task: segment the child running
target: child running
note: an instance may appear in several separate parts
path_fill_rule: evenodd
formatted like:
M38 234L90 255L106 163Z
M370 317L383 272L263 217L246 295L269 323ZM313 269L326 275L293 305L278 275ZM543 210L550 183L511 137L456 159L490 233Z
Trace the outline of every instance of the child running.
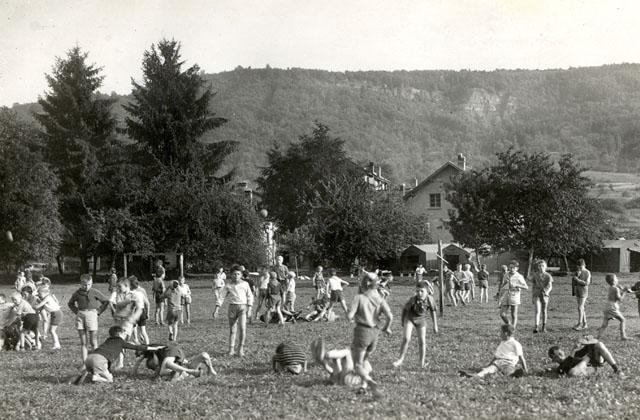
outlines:
M239 324L239 340L237 354L240 358L244 356L244 347L246 335L246 330L247 316L250 316L254 298L253 294L249 285L246 281L242 280L242 269L239 265L231 268L231 282L227 283L221 294L220 298L216 304L216 310L223 305L225 299L229 296L228 321L229 319L229 350L228 355L232 356L236 354L236 349L235 345L236 339L236 329Z
M49 287L41 286L38 289L39 302L34 309L37 311L46 311L49 315L48 330L50 331L53 341L53 351L61 348L57 331L58 327L62 321L63 315L58 299L54 295L50 293Z
M421 364L422 369L426 367L426 340L427 318L430 316L433 323L434 334L438 332L437 319L433 300L428 298L433 294L433 288L427 281L420 281L416 286L416 291L414 296L408 300L404 307L402 312L403 340L401 345L400 356L393 364L394 368L403 365L414 328L417 330Z
M528 373L527 365L523 353L522 346L513 336L515 329L511 324L503 324L501 327L501 336L502 340L495 351L493 359L489 365L481 370L477 373L473 374L462 370L458 372L461 376L482 378L485 376L498 373L508 377L519 377ZM517 368L518 363L521 363L521 369Z
M348 309L345 300L343 296L343 285L349 285L349 283L343 280L335 274L338 272L333 268L329 270L330 277L327 284L327 293L330 298L330 305L328 310L332 312L333 307L336 303L340 303L345 313L348 314Z
M380 295L377 290L379 279L375 273L364 272L361 282L362 291L354 297L350 310L347 315L348 319L356 324L353 335L353 340L351 349L356 366L362 367L365 361L368 361L371 354L375 351L377 344L379 332L381 329L386 335L391 335L390 325L393 318L389 305ZM381 313L385 315L386 321L384 325L379 329L378 325Z
M630 338L626 335L625 328L625 319L620 310L619 305L626 293L631 291L630 289L619 286L617 278L615 274L606 274L605 280L609 286L606 306L603 312L603 324L598 330L597 338L600 339L607 327L610 319L614 319L618 320L620 324L620 336L621 340L629 340Z

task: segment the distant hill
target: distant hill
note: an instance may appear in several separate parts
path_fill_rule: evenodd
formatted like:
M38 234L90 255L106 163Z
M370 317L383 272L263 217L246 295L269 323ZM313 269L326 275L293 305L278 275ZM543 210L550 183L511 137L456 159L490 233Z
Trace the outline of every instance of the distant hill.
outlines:
M617 231L621 237L626 237L626 239L635 239L640 238L640 176L626 173L616 173L606 172L588 171L584 174L594 181L594 185L591 191L591 196L600 199L603 207L615 222Z
M230 164L237 166L240 177L254 179L265 162L265 152L275 144L284 146L310 130L315 119L327 123L335 135L345 139L348 153L358 162L374 161L383 166L383 174L395 182L408 182L415 177L421 179L458 153L466 154L470 165L478 167L488 162L496 152L512 146L530 151L543 150L552 153L573 153L585 166L597 171L638 173L640 166L640 64L624 64L589 68L535 71L525 70L498 70L490 72L458 71L333 72L301 69L241 68L228 72L205 75L217 92L212 107L218 115L229 118L231 122L207 135L209 140L231 139L240 142L240 149ZM28 104L13 107L26 116L38 105ZM120 106L128 97L118 97L118 105L115 110L120 120L124 121L124 112Z

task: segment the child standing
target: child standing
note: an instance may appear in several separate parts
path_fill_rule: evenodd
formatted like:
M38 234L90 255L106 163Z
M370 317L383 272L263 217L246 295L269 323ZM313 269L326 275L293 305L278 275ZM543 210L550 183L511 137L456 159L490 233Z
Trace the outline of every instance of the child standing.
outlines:
M464 273L462 269L462 264L456 264L456 270L453 274L456 280L455 291L456 291L455 296L457 300L464 306L466 306L466 288L468 288L468 284L466 279L466 275Z
M466 291L467 299L467 303L471 300L475 300L475 278L473 273L471 270L471 264L467 264L469 263L463 265L464 269L463 272L465 276L467 283L469 286L469 290Z
M486 268L486 264L482 264L481 269L478 273L479 286L480 290L480 303L484 302L488 304L489 288L489 273Z
M549 299L549 295L552 288L553 278L546 270L547 266L545 261L540 259L535 261L533 265L533 271L530 277L532 284L532 299L535 310L535 327L532 333L545 332L546 330L547 316L547 311ZM542 321L542 324L540 328L540 321Z
M609 287L606 306L603 312L603 324L598 330L597 338L600 339L608 325L609 320L614 319L618 320L620 324L620 334L621 340L628 340L625 330L625 319L620 310L619 305L626 292L630 292L629 288L624 288L619 286L617 277L613 274L607 274L604 279L610 287Z
M231 272L232 280L228 283L222 291L220 298L216 305L216 311L223 304L226 297L229 296L229 306L228 313L230 334L229 339L229 356L235 355L236 328L239 323L239 341L237 353L240 357L244 357L244 349L246 330L247 315L251 313L251 308L253 305L254 296L248 283L242 279L242 270L240 266L233 266Z
M392 365L397 368L403 364L408 348L414 328L416 329L418 334L421 365L422 368L426 367L425 357L426 355L426 339L427 319L430 315L433 325L434 334L438 332L437 319L433 302L428 296L433 293L433 289L426 281L422 281L417 284L414 296L408 300L403 309L402 313L403 339L399 358Z
M56 350L61 348L58 335L57 334L57 329L61 322L62 322L63 316L58 299L54 295L50 293L49 287L42 286L38 288L39 302L34 309L37 311L46 311L49 315L48 331L44 331L46 332L50 331L53 341L53 349Z
M454 305L452 306L457 307L456 289L457 287L458 281L454 274L446 264L443 270L443 276L445 285L446 295L450 302L449 306Z
M519 264L517 260L512 260L509 264L508 271L503 278L499 288L499 296L500 316L506 324L511 324L515 330L518 320L518 307L521 302L521 289L529 289L523 277L518 271ZM509 320L509 312L511 316Z
M76 328L80 337L82 358L83 362L87 357L88 351L87 343L90 342L93 351L97 348L98 315L104 311L109 303L108 299L98 291L92 288L92 277L88 274L83 274L80 278L80 288L73 293L68 303L68 307L76 316Z
M314 275L312 279L312 284L316 290L316 300L326 293L326 283L324 279L323 272L323 266L317 266Z
M186 280L184 276L179 276L179 288L182 294L181 301L181 305L183 309L181 312L181 316L180 323L184 325L184 319L183 317L186 313L187 324L191 324L191 320L190 307L192 301L191 292L190 288L188 284L186 284Z
M573 293L576 297L578 308L578 323L572 328L575 330L580 330L587 329L587 322L585 305L588 297L588 290L591 280L591 275L590 271L586 269L586 264L583 258L577 261L577 270L572 279Z
M27 331L32 331L35 335L35 345L37 349L41 349L41 342L38 329L38 324L39 318L35 313L35 311L31 305L24 299L20 293L14 292L11 297L13 305L10 315L13 320L17 318L22 319L22 329L20 333L19 344L17 349L24 350Z
M284 325L284 318L281 310L282 302L282 286L277 278L277 274L274 270L269 273L270 279L267 288L267 295L265 303L267 310L265 314L265 323L268 325L274 312L277 314L280 325Z
M266 302L268 291L267 293L270 276L269 278L269 273L266 267L262 267L260 270L260 275L258 279L258 283L257 302L254 306L255 306L254 315L255 320L259 320L259 312L263 304L266 306Z
M222 291L225 286L226 279L226 275L224 271L224 267L220 267L214 279L213 287L214 299L217 302L219 299ZM212 315L215 320L218 308L216 308Z
M286 289L285 304L285 309L291 312L295 312L294 307L296 296L295 290L296 288L296 275L294 271L289 271L288 276L288 280Z
M155 304L155 309L154 318L156 325L164 325L164 304L165 300L164 295L166 288L162 277L157 277L154 272L154 278L152 286L152 292Z
M506 324L501 326L501 336L502 340L498 346L494 354L494 358L489 365L481 370L477 374L472 374L465 371L459 371L459 375L470 377L475 376L480 378L491 374L500 373L504 376L513 377L517 377L522 376L528 372L526 361L523 354L522 346L513 336L515 329L513 325ZM519 362L523 368L516 369Z
M327 293L330 298L330 305L328 310L331 311L335 303L340 303L346 315L349 312L344 298L342 294L343 290L343 285L349 285L349 283L343 280L336 275L338 273L333 268L329 270L330 277L327 284Z
M146 328L146 325L149 318L149 312L150 304L146 290L140 286L138 279L134 276L129 277L131 292L138 295L137 302L142 301L144 305L143 310L134 327L134 335L137 335L144 344L149 344L149 339ZM136 342L139 340L135 339L133 340Z
M165 292L163 296L167 303L167 311L166 320L169 330L169 341L177 341L178 333L178 323L181 317L182 307L182 293L179 287L179 280L173 280L171 286Z
M380 295L377 290L378 282L378 276L374 273L364 272L362 282L363 291L355 296L348 314L348 319L356 324L354 329L353 340L351 349L356 366L362 367L376 348L380 330L387 334L391 334L390 325L393 318L389 305ZM380 314L384 314L386 318L386 323L379 329Z

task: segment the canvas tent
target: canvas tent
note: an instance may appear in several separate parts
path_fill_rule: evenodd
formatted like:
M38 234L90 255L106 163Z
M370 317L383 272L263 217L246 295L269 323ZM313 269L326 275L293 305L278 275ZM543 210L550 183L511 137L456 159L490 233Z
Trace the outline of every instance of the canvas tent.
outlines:
M640 239L628 240L620 239L622 240L612 240L604 241L604 246L601 252L591 254L585 259L591 271L619 273L640 272Z
M413 272L418 264L422 264L427 269L439 269L439 261L437 257L438 248L438 244L421 244L419 245L411 245L402 252L400 259L400 271L408 273ZM464 264L472 261L473 253L471 249L461 247L459 244L453 243L442 244L443 250L443 257L447 262L450 268L455 269L455 265L459 263Z

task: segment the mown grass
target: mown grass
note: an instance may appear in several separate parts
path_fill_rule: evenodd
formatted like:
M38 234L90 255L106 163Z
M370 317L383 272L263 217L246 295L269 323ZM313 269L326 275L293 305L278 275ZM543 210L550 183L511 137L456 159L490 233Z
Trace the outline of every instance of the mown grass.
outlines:
M394 315L393 336L381 338L377 352L372 357L375 378L381 383L385 397L381 402L342 387L325 385L323 372L311 363L311 371L297 377L271 374L269 358L279 341L294 341L307 348L312 339L323 336L332 348L350 346L352 328L338 309L341 320L334 323L300 323L283 327L255 324L249 327L246 358L225 357L228 335L226 315L214 322L210 317L213 300L208 281L199 280L190 283L194 294L194 323L182 329L180 342L188 354L203 351L211 352L219 376L176 383L152 380L150 371L135 379L130 374L133 355L128 353L125 372L117 374L114 384L75 386L64 383L79 368L79 346L71 314L67 311L61 331L62 351L52 352L49 341L41 352L0 352L0 411L3 419L24 418L190 418L205 417L228 418L513 418L639 418L640 410L637 396L640 391L639 326L635 300L628 296L623 309L629 320L628 331L636 340L624 343L618 339L617 325L611 326L604 339L626 374L624 378L613 375L609 367L602 368L595 377L580 379L557 378L544 371L551 366L546 357L547 348L556 342L569 349L580 334L570 329L577 317L568 279L556 279L549 311L549 333L532 335L533 312L528 293L524 292L517 338L522 343L532 375L520 379L492 378L481 381L463 379L457 376L458 369L479 368L488 362L498 342L499 320L494 300L482 306L476 302L465 308L445 308L445 317L440 320L440 335L428 334L428 368L422 369L418 365L417 345L413 342L404 366L395 370L390 364L396 359L401 337L399 318L402 305L413 292L411 285L394 285L390 299ZM602 275L595 275L588 306L590 333L600 324L606 289ZM152 342L162 342L168 335L164 328L151 325L149 331ZM313 290L305 285L298 288L298 307L308 302ZM75 287L66 285L53 288L55 293L65 303ZM104 339L112 318L106 313L101 318L100 342ZM357 291L352 287L345 292L349 300ZM97 284L98 289L105 290L105 284ZM4 286L1 291L6 293L11 290Z

